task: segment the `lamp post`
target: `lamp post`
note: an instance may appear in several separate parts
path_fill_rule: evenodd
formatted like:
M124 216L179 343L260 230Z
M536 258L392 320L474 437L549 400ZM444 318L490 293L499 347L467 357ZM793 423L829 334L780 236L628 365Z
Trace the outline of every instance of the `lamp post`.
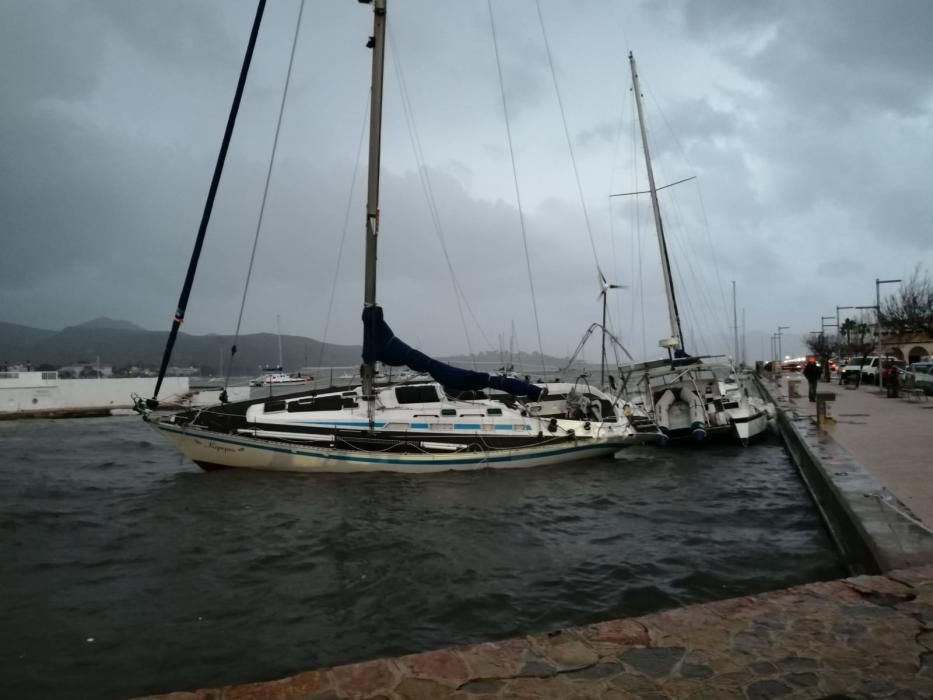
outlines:
M782 331L790 328L791 327L779 326L777 330L778 357L780 362L783 363L782 342Z
M837 346L837 350L840 357L842 356L842 347L841 334L839 330L841 326L840 316L839 311L845 309L853 309L857 307L853 306L840 306L836 305L836 315L837 337L838 341Z
M897 279L883 280L876 278L875 285L876 283L876 321L878 338L878 342L880 343L881 333L881 321L880 298L880 287L882 284L899 283L903 280Z

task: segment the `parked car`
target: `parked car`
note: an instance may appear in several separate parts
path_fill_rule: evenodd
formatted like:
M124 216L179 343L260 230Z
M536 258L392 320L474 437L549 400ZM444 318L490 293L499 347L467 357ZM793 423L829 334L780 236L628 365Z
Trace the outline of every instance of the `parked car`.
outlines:
M883 383L886 383L891 380L895 373L901 374L906 372L907 366L907 362L900 360L889 360L884 361L880 374Z
M910 365L908 369L908 373L911 381L915 387L924 389L925 393L929 395L933 395L933 362L917 362Z
M887 356L867 356L849 358L848 364L843 367L840 373L839 384L847 384L856 382L861 372L861 381L865 383L877 384L879 379L881 366L884 362L888 361L903 362L894 357Z

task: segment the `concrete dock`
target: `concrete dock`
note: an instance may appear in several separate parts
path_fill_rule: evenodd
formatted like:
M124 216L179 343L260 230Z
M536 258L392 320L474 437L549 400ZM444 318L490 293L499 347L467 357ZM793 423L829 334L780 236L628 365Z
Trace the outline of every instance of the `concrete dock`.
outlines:
M834 421L818 426L803 383L802 398L789 398L787 377L778 382L762 379L759 387L778 404L778 428L850 570L861 575L752 596L708 603L634 618L615 620L543 634L310 671L276 681L150 696L146 700L319 700L338 698L443 699L504 698L716 699L829 698L933 698L933 532L933 485L925 472L933 463L933 402L885 398L874 386L848 390L833 384L820 384L820 391L835 392Z
M933 480L929 477L933 466L933 397L907 393L902 389L898 398L887 398L886 389L873 386L844 387L837 384L820 382L817 390L836 393L832 411L835 419L824 424L822 429L863 465L902 501L926 526L933 527ZM808 401L805 381L801 383L802 396L791 400L796 412L811 418L815 415L815 405ZM786 397L788 382L794 378L787 376L781 384L781 393Z

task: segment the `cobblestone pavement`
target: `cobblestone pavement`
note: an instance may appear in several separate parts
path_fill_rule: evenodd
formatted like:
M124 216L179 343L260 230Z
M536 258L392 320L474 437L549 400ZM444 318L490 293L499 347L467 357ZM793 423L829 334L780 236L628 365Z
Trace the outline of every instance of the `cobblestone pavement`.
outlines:
M603 698L610 700L824 698L894 698L898 700L933 698L933 565L875 576L814 583L776 592L692 606L637 618L616 620L550 633L312 671L277 681L153 696L149 700L326 700L342 698L368 698L426 700L475 700L479 698Z
M832 410L836 420L825 425L826 432L872 474L882 482L928 526L933 526L933 479L929 478L930 467L933 463L933 398L925 397L918 400L903 391L900 398L887 398L885 390L872 386L863 386L858 389L820 382L818 391L834 392L836 396ZM792 400L800 415L815 415L814 405L807 400L807 382L801 378L800 397ZM787 396L788 380L800 375L787 375L781 383L782 393Z

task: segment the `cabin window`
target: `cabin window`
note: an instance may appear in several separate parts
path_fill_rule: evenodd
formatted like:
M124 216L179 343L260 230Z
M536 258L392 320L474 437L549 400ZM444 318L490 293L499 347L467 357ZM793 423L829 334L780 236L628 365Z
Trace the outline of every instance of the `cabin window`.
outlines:
M286 410L286 402L283 400L277 400L265 402L264 407L264 412L268 413Z
M396 400L401 404L430 403L437 403L439 400L435 385L416 385L414 386L400 386L395 389Z
M500 408L490 408L486 410L486 414L490 416L501 416L502 414L502 409Z
M457 414L456 410L451 408L445 408L441 410L441 415L444 416L456 416Z
M323 396L311 397L295 401L289 402L287 408L288 412L306 412L329 411L338 411L345 406L345 399L338 395L331 395L329 396Z
M489 398L486 393L480 390L463 390L459 391L447 389L445 387L445 392L448 397L452 399L466 401L481 400Z

